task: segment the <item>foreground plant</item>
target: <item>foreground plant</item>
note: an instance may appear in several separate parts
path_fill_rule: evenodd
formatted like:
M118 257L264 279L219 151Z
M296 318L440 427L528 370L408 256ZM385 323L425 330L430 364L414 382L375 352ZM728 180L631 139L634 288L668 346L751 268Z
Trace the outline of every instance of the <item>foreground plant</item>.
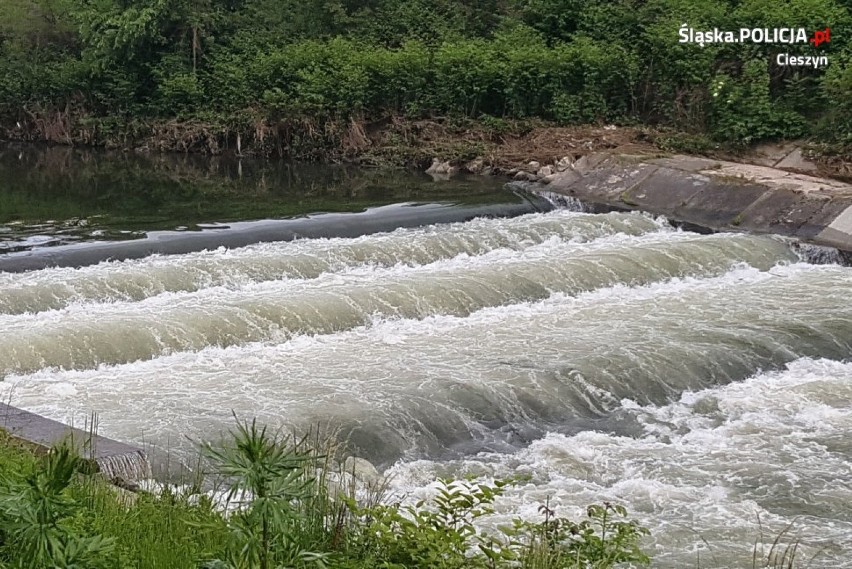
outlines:
M476 530L475 521L493 512L492 503L509 483L498 481L492 486L466 481L442 480L438 493L430 502L420 501L411 506L381 505L361 509L351 502L351 508L363 525L351 543L352 555L373 560L376 567L432 567L439 569L462 567L488 567L487 561L502 559L500 549L493 539Z
M0 569L183 569L199 566L208 569L375 569L606 569L621 564L644 565L649 560L638 547L647 530L627 519L623 508L609 504L589 507L587 519L577 522L558 518L548 504L542 507L543 522L516 522L510 527L483 531L498 499L515 481L441 480L434 498L407 505L385 503L354 460L344 462L352 471L337 471L332 448L318 435L315 440L279 436L254 422L240 422L224 446L202 445L203 453L225 482L226 510L222 511L207 494L198 495L199 486L165 487L156 493L129 494L118 490L90 471L89 464L78 457L71 446L60 446L41 459L6 446L0 436Z
M641 540L650 533L635 521L626 519L626 509L621 506L605 503L587 508L587 518L579 522L557 517L555 511L546 504L538 509L544 516L544 521L537 523L515 521L514 529L506 531L523 546L520 558L525 569L542 569L556 567L574 567L588 569L596 568L603 569L626 563L636 565L649 565L650 559L640 548Z
M216 472L226 478L228 486L227 501L237 507L227 520L231 535L224 558L206 564L210 569L231 568L238 569L306 566L326 567L327 554L310 551L300 538L309 522L298 504L307 501L319 491L315 478L309 475L308 468L313 462L310 454L298 452L299 444L291 444L277 434L272 434L254 421L250 423L239 423L228 446L220 448L207 444L203 446L204 454L213 462Z
M557 517L549 505L542 508L544 519L541 523L515 521L513 527L487 532L482 529L484 518L494 513L493 503L514 481L441 480L434 498L407 505L357 501L355 489L330 491L326 480L329 461L305 441L273 434L253 421L240 423L225 448L203 445L203 454L212 461L214 472L226 478L227 501L233 512L225 516L229 537L222 555L204 565L209 569L234 569L294 567L480 569L519 567L534 569L567 568L609 568L621 563L648 564L648 559L638 547L647 530L632 521L625 521L625 509L611 504L589 507L587 519L577 523Z
M38 467L23 475L7 475L0 482L0 530L4 550L12 560L10 566L24 568L39 568L46 567L67 569L104 567L114 547L112 540L99 536L86 536L79 533L71 522L81 506L69 494L68 490L77 475L86 465L69 445L64 444L51 450Z
M544 516L543 522L514 521L513 526L489 534L477 528L476 521L494 512L492 503L511 485L512 481L496 481L491 485L467 481L442 480L436 496L430 501L422 501L410 506L388 505L356 510L364 524L358 539L354 543L358 558L372 561L370 566L389 568L424 567L443 569L518 567L526 569L552 569L561 568L603 569L627 562L636 566L649 564L650 560L640 549L640 542L649 532L636 522L626 520L625 508L607 503L589 506L586 520L578 522L556 517L554 510L545 504L540 510Z

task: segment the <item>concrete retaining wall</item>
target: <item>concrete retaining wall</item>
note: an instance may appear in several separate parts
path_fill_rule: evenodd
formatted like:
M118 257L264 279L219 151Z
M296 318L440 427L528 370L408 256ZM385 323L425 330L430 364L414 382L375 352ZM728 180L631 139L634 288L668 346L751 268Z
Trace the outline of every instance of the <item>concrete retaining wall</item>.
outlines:
M685 156L657 157L618 155L602 153L583 157L570 169L555 176L548 187L549 191L572 196L587 202L646 211L666 216L675 221L689 223L716 230L735 230L778 234L798 238L804 241L852 252L852 185L836 181L766 167Z
M31 447L35 450L46 452L54 445L67 441L72 442L82 457L92 461L109 481L135 482L151 477L150 469L145 452L139 448L78 429L33 413L5 404L0 402L0 427L12 437Z

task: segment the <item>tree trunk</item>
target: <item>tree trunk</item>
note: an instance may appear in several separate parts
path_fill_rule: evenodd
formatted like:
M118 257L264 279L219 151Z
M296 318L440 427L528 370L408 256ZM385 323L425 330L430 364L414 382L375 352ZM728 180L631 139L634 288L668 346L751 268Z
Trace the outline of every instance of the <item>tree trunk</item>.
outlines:
M197 54L199 45L198 42L198 30L197 26L192 26L192 45L193 67L193 74L195 74L197 69Z

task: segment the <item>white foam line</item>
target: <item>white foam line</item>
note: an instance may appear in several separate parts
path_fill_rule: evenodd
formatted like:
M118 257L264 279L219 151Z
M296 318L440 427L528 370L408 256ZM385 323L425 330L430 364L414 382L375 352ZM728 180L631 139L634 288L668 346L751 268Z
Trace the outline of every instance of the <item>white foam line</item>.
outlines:
M392 395L397 388L408 389L405 378L394 378L394 370L408 377L456 377L485 382L514 375L527 358L541 358L531 369L547 371L553 363L565 359L565 346L552 341L585 330L571 352L602 349L610 332L614 342L620 336L608 326L654 309L661 323L688 314L696 301L711 299L694 316L696 326L709 317L717 331L724 330L728 318L750 318L762 314L771 315L783 305L793 317L822 301L829 303L852 284L852 275L845 269L798 264L764 271L740 267L720 277L676 279L643 287L617 286L575 296L555 294L545 301L482 309L466 317L434 316L419 320L381 321L344 332L321 336L298 336L278 345L259 342L225 348L209 347L196 352L181 352L146 361L82 371L43 370L23 376L9 376L3 386L2 395L27 408L52 415L102 409L114 397L130 406L134 397L201 405L209 413L225 416L230 407L240 406L249 411L291 407L291 414L311 415L313 392L339 393L344 406L363 394L376 403L397 404ZM624 350L642 339L641 326L654 326L653 320L623 328ZM819 301L802 295L817 290L824 295ZM733 299L745 299L749 305L740 309Z
M134 313L153 316L158 311L171 311L177 308L197 306L213 306L243 302L252 296L285 295L294 297L310 292L362 285L368 280L378 284L400 278L430 278L445 272L447 276L453 273L463 274L498 266L507 268L543 262L555 262L576 257L592 260L601 252L624 251L637 247L676 246L681 243L713 242L758 247L773 243L771 239L743 235L735 236L718 234L709 236L678 232L674 233L656 232L636 236L619 234L599 238L589 243L576 243L552 237L520 251L503 248L472 257L465 253L423 265L398 264L390 267L371 265L354 266L338 272L326 272L313 279L253 282L238 287L216 286L187 292L167 292L137 301L123 301L94 304L87 302L75 302L62 309L23 314L0 314L0 333L14 333L16 329L31 331L34 327L43 326L54 327L58 322L126 316Z
M211 286L238 287L249 283L286 278L314 277L318 272L343 270L366 262L419 264L418 259L432 261L465 252L480 254L501 247L521 249L556 235L582 242L619 231L644 232L670 229L662 222L635 215L611 214L600 216L563 212L545 213L506 220L478 219L469 222L412 229L401 229L393 232L353 238L299 240L285 243L264 243L236 249L220 249L183 255L153 256L140 260L115 261L74 269L48 269L19 274L0 274L0 293L14 300L13 293L21 298L29 311L58 308L75 301L133 300L165 292L192 291ZM14 304L6 305L0 301L0 312L17 311Z
M718 276L672 278L665 281L642 286L633 286L622 283L578 294L554 293L542 301L525 302L493 307L487 307L464 316L446 315L434 315L420 319L397 319L377 318L369 325L327 335L303 335L287 338L281 343L254 342L238 346L219 347L212 346L196 351L165 355L149 362L136 362L125 365L161 365L172 367L175 359L203 357L210 354L218 358L237 360L236 354L245 350L280 350L301 351L309 344L324 344L337 341L347 343L353 338L368 333L392 335L420 328L427 334L440 333L459 328L498 326L500 321L522 319L530 322L539 320L544 316L571 310L594 310L601 306L615 306L665 298L671 298L700 291L711 297L735 285L745 287L768 283L782 283L777 279L795 279L789 287L802 286L812 276L814 281L829 278L835 282L834 288L852 285L852 272L845 268L832 266L818 266L805 263L786 264L764 271L745 265L736 266L730 271ZM85 375L97 370L45 370L22 376L11 374L6 379L37 376L43 373L66 373L72 375ZM98 370L120 369L123 365L100 365ZM767 304L772 304L773 298L766 298Z

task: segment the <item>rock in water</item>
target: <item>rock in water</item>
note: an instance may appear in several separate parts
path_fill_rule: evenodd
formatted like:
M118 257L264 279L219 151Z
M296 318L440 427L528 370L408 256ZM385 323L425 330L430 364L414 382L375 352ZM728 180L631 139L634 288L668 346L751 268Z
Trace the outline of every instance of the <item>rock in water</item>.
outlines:
M446 180L458 173L458 167L452 166L449 161L442 162L437 157L434 158L431 166L425 172L436 180Z
M484 170L485 166L484 160L480 156L468 162L465 166L465 170L471 173L476 174L480 173Z
M444 165L437 157L434 157L432 163L428 169L427 167L426 173L431 175L434 174L440 174L445 173L445 170L443 169Z
M379 482L381 479L381 475L377 469L372 463L365 459L357 457L347 457L343 464L343 472L351 474L359 481L370 484Z

